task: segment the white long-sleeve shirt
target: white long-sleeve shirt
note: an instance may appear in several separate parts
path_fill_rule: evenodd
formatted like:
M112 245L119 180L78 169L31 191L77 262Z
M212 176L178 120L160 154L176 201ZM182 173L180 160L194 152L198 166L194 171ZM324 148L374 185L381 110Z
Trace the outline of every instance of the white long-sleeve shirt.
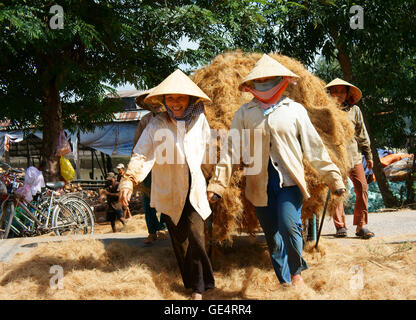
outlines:
M185 128L184 122L172 120L167 113L163 112L152 118L142 133L136 145L133 150L133 154L126 171L120 183L119 190L128 189L133 191L133 185L139 183L144 180L148 173L152 170L151 205L159 212L169 215L175 224L179 222L185 203L189 188L189 172L191 175L191 183L189 196L191 204L204 220L209 217L211 211L207 197L205 177L201 167L206 156L207 145L210 141L211 134L209 125L204 114L194 117L188 128Z

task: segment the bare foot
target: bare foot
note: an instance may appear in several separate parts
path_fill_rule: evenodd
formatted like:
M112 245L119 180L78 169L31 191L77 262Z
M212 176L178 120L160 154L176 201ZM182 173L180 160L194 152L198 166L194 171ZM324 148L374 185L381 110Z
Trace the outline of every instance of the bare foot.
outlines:
M157 240L167 240L168 238L167 233L164 231L158 231L157 234Z
M304 282L302 276L299 274L298 274L294 276L291 276L291 280L293 285L295 286L299 286L304 284Z
M192 294L191 300L202 300L202 294L195 292L193 293Z

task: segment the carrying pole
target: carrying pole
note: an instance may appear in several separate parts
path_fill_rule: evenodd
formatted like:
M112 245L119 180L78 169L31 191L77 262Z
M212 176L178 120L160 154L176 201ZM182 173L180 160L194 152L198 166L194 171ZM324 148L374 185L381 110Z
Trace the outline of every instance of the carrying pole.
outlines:
M323 225L325 216L327 209L328 204L330 196L330 190L328 187L328 191L326 199L322 216L321 222L320 224L318 233L316 242L315 249L317 249Z

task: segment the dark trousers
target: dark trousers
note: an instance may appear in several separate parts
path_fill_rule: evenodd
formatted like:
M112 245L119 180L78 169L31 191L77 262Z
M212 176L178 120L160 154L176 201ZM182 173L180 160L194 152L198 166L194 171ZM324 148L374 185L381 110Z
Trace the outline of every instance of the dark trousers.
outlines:
M155 208L150 207L150 198L146 195L144 195L143 200L143 205L145 213L145 219L149 235L150 234L156 234L157 232L158 231L166 229L166 224L161 221L159 221L157 217L157 213Z
M182 277L185 288L192 288L193 292L202 293L207 290L215 287L213 271L211 263L205 248L205 240L204 227L205 223L201 216L196 212L189 201L189 196L188 196L180 219L177 225L174 224L169 216L162 214L162 220L166 223L172 243L175 254Z

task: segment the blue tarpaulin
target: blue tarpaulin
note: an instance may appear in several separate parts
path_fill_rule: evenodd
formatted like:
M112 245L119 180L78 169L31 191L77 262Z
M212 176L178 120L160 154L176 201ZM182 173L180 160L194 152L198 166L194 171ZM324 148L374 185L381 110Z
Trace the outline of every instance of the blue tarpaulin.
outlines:
M80 143L84 146L92 148L110 156L113 155L130 156L133 146L132 144L137 126L137 122L114 122L103 126L102 128L96 127L94 131L84 133L80 132ZM6 134L7 134L12 144L20 142L24 139L24 131L4 131L0 133L0 156L3 156L4 152L4 146ZM68 140L72 143L74 155L76 153L77 143L77 133L72 134L66 131ZM42 131L33 131L32 134L41 139L42 139Z

